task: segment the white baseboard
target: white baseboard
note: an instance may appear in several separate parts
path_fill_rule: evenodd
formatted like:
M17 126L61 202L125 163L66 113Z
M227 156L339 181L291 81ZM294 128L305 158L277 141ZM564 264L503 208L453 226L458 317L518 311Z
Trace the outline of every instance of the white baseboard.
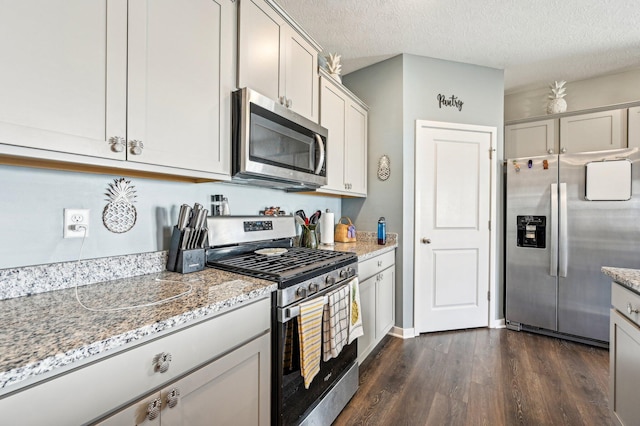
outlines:
M413 338L416 336L414 328L402 328L394 326L393 326L389 332L390 335L404 339Z
M491 328L506 328L506 323L504 318L496 320L495 320L491 322L490 327Z

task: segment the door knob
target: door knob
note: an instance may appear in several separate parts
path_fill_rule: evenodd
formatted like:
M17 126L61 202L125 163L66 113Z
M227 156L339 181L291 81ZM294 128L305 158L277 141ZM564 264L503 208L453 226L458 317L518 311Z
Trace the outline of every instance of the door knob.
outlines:
M431 242L431 240L429 238L423 237L421 240L422 243L425 244L430 244Z

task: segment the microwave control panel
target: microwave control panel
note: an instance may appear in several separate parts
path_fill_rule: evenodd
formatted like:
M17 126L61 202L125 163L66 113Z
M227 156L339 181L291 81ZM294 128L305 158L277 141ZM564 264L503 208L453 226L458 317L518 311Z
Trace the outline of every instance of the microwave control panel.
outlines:
M539 248L546 249L546 216L517 216L517 247Z

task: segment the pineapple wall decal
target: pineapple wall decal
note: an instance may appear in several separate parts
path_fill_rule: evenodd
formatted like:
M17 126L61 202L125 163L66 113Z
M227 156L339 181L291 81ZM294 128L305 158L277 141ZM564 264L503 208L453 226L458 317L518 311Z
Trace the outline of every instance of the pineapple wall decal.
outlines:
M123 233L128 231L135 225L137 217L137 212L133 204L135 198L137 197L135 193L134 187L131 182L124 178L120 178L109 184L106 193L108 202L103 211L103 223L108 230L115 233Z
M563 86L567 83L564 80L559 82L557 81L550 85L551 92L549 96L550 101L548 102L547 109L547 114L553 114L565 112L567 108L567 103L565 99L563 99L566 95L565 90L567 89Z

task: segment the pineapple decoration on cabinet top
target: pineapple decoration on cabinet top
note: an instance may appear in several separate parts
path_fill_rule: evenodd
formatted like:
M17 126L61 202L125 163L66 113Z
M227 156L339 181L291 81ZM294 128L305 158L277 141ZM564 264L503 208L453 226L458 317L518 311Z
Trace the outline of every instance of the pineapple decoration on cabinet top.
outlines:
M124 233L128 231L135 225L137 217L137 211L133 204L137 196L133 186L130 181L123 178L118 179L114 179L114 182L108 185L106 195L109 202L105 207L103 211L103 223L108 230L115 233Z
M565 99L563 99L566 95L565 90L567 89L563 86L567 83L563 80L564 81L554 81L554 83L549 85L551 92L548 97L550 99L547 106L547 114L553 114L565 112L567 109L567 103Z

